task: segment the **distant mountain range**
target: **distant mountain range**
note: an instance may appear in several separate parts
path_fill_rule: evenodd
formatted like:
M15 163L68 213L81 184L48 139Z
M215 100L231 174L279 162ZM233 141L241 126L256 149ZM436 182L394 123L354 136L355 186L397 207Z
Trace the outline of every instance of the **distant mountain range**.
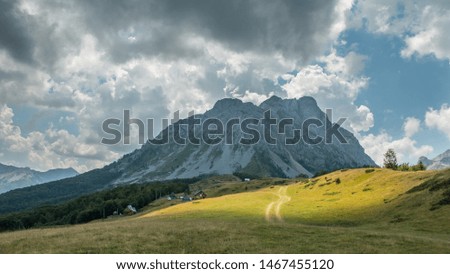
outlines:
M443 169L450 168L450 149L432 159L431 160L426 157L423 156L419 158L419 162L420 161L426 166L427 170L439 170Z
M237 99L223 99L218 101L210 111L177 121L166 128L154 139L150 140L139 149L124 156L119 160L103 168L90 171L75 177L45 184L11 191L0 196L0 204L11 205L0 208L0 214L32 208L45 203L57 203L97 191L115 187L119 185L191 178L210 175L238 174L242 177L286 177L309 176L338 169L376 166L375 162L366 154L356 138L348 131L341 127L338 131L341 136L329 136L335 127L311 96L298 99L283 99L273 96L258 106L251 103L244 103ZM269 111L269 120L277 122L266 127L262 125ZM165 140L164 136L171 137L161 144L155 144L161 140ZM183 143L174 139L183 139L187 143ZM189 126L194 119L194 126ZM271 128L270 133L265 130Z
M36 171L26 167L22 168L6 165L0 164L0 193L7 192L14 189L22 188L45 183L79 175L77 174L79 173L72 168L62 169L55 169L49 170L45 172Z

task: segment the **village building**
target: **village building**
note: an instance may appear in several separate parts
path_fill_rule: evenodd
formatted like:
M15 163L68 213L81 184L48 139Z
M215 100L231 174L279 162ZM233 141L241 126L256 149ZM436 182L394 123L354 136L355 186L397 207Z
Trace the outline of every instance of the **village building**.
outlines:
M196 191L193 195L193 199L203 199L207 197L207 195L203 190L200 190Z
M132 215L137 213L137 209L131 205L128 205L124 211L123 210L124 214L128 215Z
M177 196L173 193L171 193L171 194L167 196L167 200L169 201L177 199Z

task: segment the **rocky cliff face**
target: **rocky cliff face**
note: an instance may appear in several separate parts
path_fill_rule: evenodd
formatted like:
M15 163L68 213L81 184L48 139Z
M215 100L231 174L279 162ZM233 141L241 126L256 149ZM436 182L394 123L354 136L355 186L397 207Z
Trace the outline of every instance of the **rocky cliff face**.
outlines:
M376 165L370 157L366 155L356 138L348 131L341 127L339 131L345 142L334 136L327 141L327 129L332 132L333 125L311 96L298 99L283 99L274 96L258 106L251 103L244 103L237 99L224 99L217 102L213 108L203 114L190 117L166 128L156 139L162 139L167 135L168 141L163 144L148 143L140 149L126 156L115 165L124 175L115 182L118 183L193 177L208 174L230 174L235 172L257 176L295 177L302 175L311 176L320 171L329 171L337 169ZM178 142L184 139L185 145ZM306 135L306 127L310 128ZM206 135L212 132L216 134Z

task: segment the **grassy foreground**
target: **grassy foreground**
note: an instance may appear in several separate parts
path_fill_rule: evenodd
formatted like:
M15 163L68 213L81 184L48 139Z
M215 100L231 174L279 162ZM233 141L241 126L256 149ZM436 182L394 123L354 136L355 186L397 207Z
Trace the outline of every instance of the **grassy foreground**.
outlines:
M450 206L446 205L430 210L433 204L440 200L446 188L431 192L426 188L407 194L409 190L436 176L437 172L400 172L378 169L357 169L336 172L303 182L289 182L285 185L274 185L248 192L233 194L165 207L163 201L155 202L154 210L131 217L101 221L81 225L0 233L0 253L6 253L450 253Z

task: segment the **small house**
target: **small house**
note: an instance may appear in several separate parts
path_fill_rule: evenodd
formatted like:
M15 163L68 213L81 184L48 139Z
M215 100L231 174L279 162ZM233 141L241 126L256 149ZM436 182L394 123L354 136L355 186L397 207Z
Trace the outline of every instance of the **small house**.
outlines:
M250 182L252 180L249 178L244 178L245 183L246 182Z
M137 212L136 208L131 205L128 205L126 209L127 210L129 214L136 214Z
M186 195L179 198L183 201L192 201L192 198L190 196Z
M193 195L193 198L196 199L203 199L207 197L207 196L205 192L201 190L196 191Z
M167 196L167 200L169 201L178 199L177 198L177 196L173 193L171 193L171 194Z

